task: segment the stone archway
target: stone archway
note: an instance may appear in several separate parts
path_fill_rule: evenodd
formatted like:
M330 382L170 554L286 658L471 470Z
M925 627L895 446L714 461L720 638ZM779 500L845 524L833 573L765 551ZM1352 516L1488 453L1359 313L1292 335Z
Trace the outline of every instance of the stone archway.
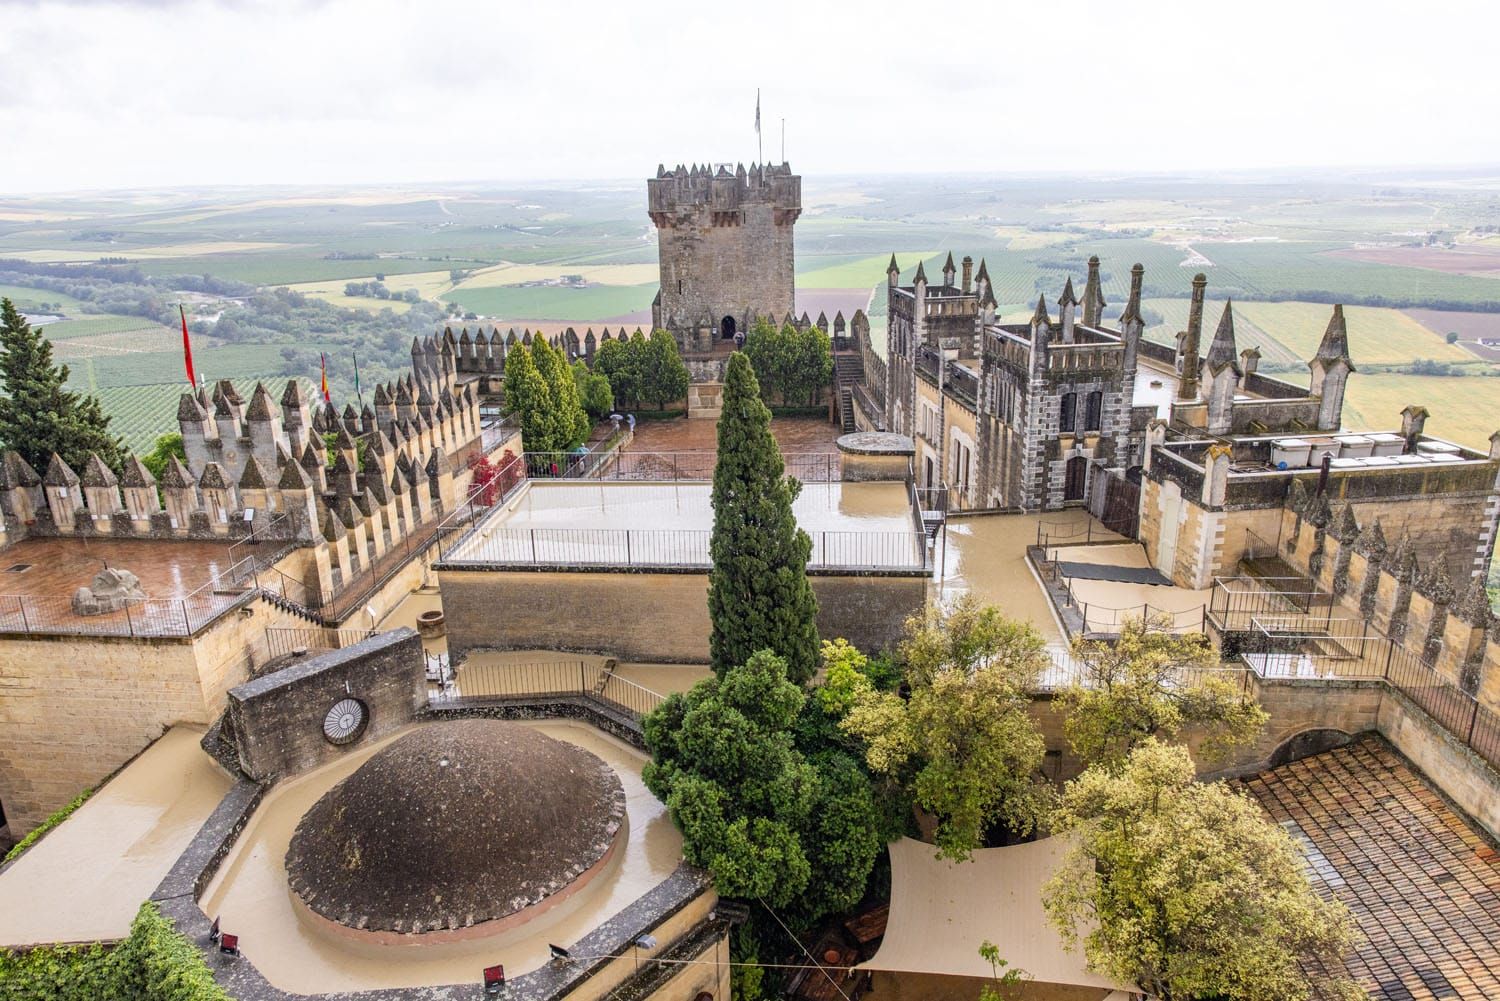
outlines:
M725 315L720 322L720 328L721 338L727 340L731 340L735 337L737 330L737 323L734 317L729 315Z

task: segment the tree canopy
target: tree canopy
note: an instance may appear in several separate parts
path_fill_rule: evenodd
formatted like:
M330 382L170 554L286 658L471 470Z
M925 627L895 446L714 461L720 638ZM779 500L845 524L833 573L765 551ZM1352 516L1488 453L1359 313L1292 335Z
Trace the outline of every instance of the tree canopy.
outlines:
M874 774L895 778L906 787L915 805L935 819L933 838L943 858L964 859L985 843L987 830L996 825L1019 837L1032 833L1042 823L1049 805L1048 793L1034 778L1046 753L1043 739L1029 711L1031 689L1048 662L1043 639L1031 628L965 597L951 612L932 606L907 622L907 638L898 651L906 665L910 698L857 685L842 729L861 740L867 765Z
M625 342L606 337L594 355L593 370L608 379L616 405L634 407L650 402L659 410L687 395L691 375L681 358L675 340L669 332L657 329L648 338L638 330Z
M785 475L783 459L770 429L770 413L760 399L755 376L742 352L733 354L727 366L717 437L718 447L712 492L714 523L710 543L711 568L709 576L710 662L717 674L748 660L756 651L770 649L785 660L789 676L800 685L813 677L818 661L817 602L806 573L812 540L797 525L791 508L801 483Z
M603 374L591 371L583 359L578 359L573 362L571 369L580 404L591 419L596 421L605 417L614 410L614 397L610 382Z
M815 403L822 389L831 382L833 365L830 341L827 334L814 324L803 331L789 323L779 328L764 319L756 321L745 341L744 350L749 357L766 398L776 397L784 404L802 405Z
M674 694L644 721L645 739L653 757L642 773L648 788L665 802L684 839L684 857L710 871L721 895L764 899L776 908L792 905L808 920L850 906L860 898L881 842L876 832L875 810L867 779L851 757L828 748L808 756L796 747L792 730L808 698L802 687L788 679L783 659L762 650L722 675L699 683L690 692Z
M16 451L39 473L44 471L55 452L75 471L82 470L91 453L96 453L115 473L121 472L126 451L120 439L109 430L109 418L103 414L96 397L65 390L69 367L53 363L51 343L29 324L8 298L0 300L0 403L0 447Z
M1071 835L1073 845L1042 893L1047 914L1070 948L1081 944L1090 968L1123 984L1133 984L1164 1001L1301 1001L1362 998L1364 994L1342 974L1342 959L1355 941L1354 925L1343 903L1319 897L1308 884L1299 850L1289 835L1265 817L1251 798L1220 783L1196 783L1193 762L1186 749L1147 738L1132 750L1119 769L1091 768L1070 783L1051 824L1055 833Z
M1057 696L1065 714L1064 731L1074 751L1087 763L1119 764L1137 744L1150 737L1175 738L1184 728L1193 727L1202 734L1197 750L1208 759L1218 759L1234 747L1255 741L1269 717L1256 701L1245 697L1237 684L1211 670L1220 662L1207 637L1202 634L1175 635L1166 624L1140 619L1127 620L1115 642L1076 638L1071 651L1083 669L1083 676Z
M587 440L590 424L579 402L574 377L558 351L547 345L544 338L534 338L529 349L514 350L506 357L505 404L508 412L517 415L521 425L523 445L528 452L564 452Z

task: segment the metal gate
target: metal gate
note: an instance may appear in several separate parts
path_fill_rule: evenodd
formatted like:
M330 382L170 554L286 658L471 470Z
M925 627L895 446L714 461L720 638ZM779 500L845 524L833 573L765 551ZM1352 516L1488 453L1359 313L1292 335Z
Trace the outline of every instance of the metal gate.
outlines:
M1115 532L1130 538L1136 537L1138 528L1140 489L1139 483L1130 479L1127 475L1118 475L1099 464L1095 464L1090 478L1087 508L1104 526Z

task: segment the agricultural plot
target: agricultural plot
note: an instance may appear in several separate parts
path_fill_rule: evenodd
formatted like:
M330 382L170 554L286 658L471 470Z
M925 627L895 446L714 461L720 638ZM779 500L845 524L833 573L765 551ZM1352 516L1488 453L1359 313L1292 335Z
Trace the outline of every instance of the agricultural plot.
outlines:
M862 256L851 260L844 260L797 274L798 289L869 288L884 284L891 254ZM947 252L929 251L896 251L897 262L914 272L917 260L927 261L928 277L933 280L932 261L940 268Z
M177 429L175 416L180 395L188 388L184 380L175 383L101 388L95 392L105 413L110 419L110 429L122 437L130 450L138 454L149 450L158 436Z
M1456 345L1448 345L1443 338L1397 309L1349 306L1344 309L1351 353L1357 368L1362 362L1372 364L1400 364L1422 359L1461 363L1473 361L1472 355ZM1331 306L1319 303L1246 301L1235 303L1236 321L1242 316L1257 325L1302 360L1308 359L1316 352L1331 315Z
M321 257L267 252L256 254L203 256L142 260L136 265L150 275L207 274L258 285L276 285L366 278L378 273L389 275L432 271L436 267L462 267L479 266L493 262L471 261L437 261L422 259L326 259Z
M1450 332L1458 334L1461 342L1470 350L1475 350L1477 341L1482 338L1500 340L1500 313L1487 313L1448 311L1428 309L1408 309L1403 311L1408 316L1420 323L1435 334L1443 338ZM1474 352L1482 357L1491 355L1493 348Z
M10 299L18 309L35 311L43 303L53 304L70 311L79 309L82 304L79 300L59 292L26 286L0 284L0 298Z
M155 335L166 333L172 329L142 317L82 314L80 318L48 323L39 327L51 341L58 341L109 334L140 332Z
M555 286L527 287L463 288L446 294L442 297L482 316L505 319L561 320L576 323L598 322L648 309L657 291L657 284L631 286L597 286L585 288L571 288Z
M660 274L656 263L614 264L565 263L561 264L504 264L475 272L458 286L458 290L512 286L527 282L554 281L565 275L581 275L589 285L622 286L640 285L655 282Z
M1338 296L1354 300L1382 299L1397 305L1427 302L1500 303L1500 280L1353 260L1331 254L1346 245L1327 243L1258 242L1254 243L1200 243L1193 246L1214 263L1208 273L1213 287L1235 296L1250 294L1269 300L1293 300L1314 292L1318 298Z
M1500 428L1500 378L1476 376L1444 377L1378 373L1359 373L1350 379L1345 401L1344 422L1346 427L1367 430L1389 430L1399 428L1401 409L1412 404L1425 406L1430 412L1425 432L1477 448L1488 449L1488 437Z
M73 387L94 391L101 388L156 384L165 376L174 376L185 371L181 349L166 350L83 358L69 365L72 369L70 383ZM285 363L280 353L283 348L319 350L336 350L338 346L325 343L298 342L294 344L234 344L204 348L194 347L195 370L200 378L215 381L220 379L251 380L277 378Z

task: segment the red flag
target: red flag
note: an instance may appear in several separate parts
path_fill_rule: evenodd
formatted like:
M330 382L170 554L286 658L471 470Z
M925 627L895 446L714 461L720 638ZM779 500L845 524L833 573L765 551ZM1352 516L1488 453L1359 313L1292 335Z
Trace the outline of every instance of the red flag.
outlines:
M320 360L322 376L321 381L321 385L322 395L326 403L331 404L331 398L329 392L326 371L326 355L320 353Z
M196 381L190 345L188 327L183 307L179 304L179 308L182 324L183 347L185 360L186 372L190 385L196 386Z

